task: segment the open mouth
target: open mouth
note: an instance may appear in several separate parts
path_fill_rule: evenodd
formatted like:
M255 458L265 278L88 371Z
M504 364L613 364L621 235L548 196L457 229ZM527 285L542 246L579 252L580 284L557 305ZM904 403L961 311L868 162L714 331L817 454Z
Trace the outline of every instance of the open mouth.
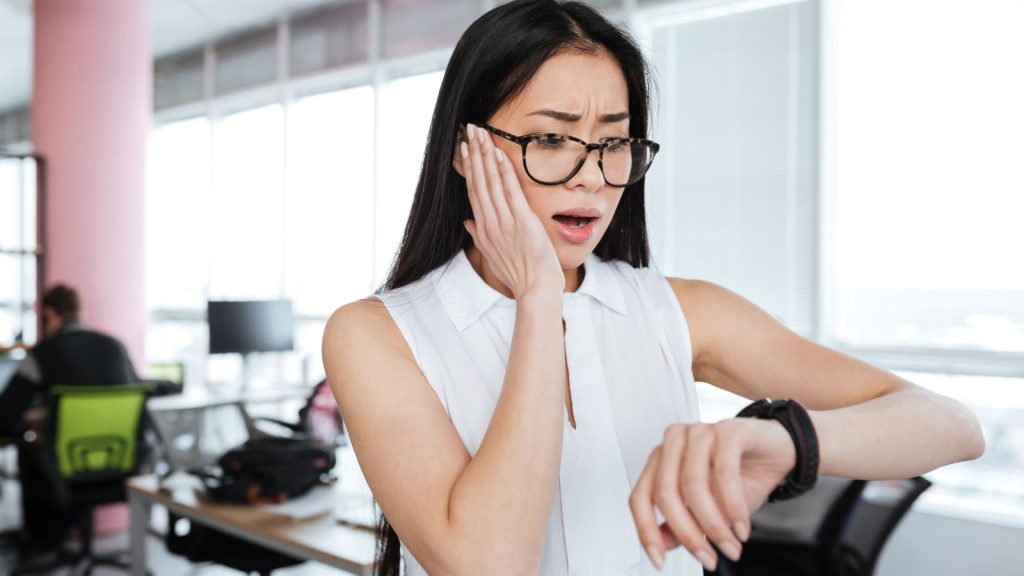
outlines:
M571 216L555 215L553 218L564 225L573 228L582 228L588 224L592 220L597 218Z

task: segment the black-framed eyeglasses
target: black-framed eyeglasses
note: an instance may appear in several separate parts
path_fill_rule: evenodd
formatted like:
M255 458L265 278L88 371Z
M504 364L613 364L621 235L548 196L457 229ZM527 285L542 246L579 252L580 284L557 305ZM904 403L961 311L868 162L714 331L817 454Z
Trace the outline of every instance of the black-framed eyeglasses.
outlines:
M543 185L557 185L567 182L577 174L592 151L597 150L599 154L598 164L608 186L623 187L635 183L644 177L660 147L658 143L648 139L631 137L619 137L603 138L599 143L589 143L572 136L554 133L546 133L517 136L485 124L483 128L496 135L521 145L524 169L532 180Z

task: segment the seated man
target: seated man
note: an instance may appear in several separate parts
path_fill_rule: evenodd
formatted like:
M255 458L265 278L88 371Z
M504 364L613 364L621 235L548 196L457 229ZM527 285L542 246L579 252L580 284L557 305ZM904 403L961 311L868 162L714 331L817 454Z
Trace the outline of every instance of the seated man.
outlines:
M78 293L72 288L62 284L51 287L43 296L41 312L44 320L45 338L30 350L0 396L0 435L14 435L24 426L24 412L42 404L50 387L58 385L111 385L132 383L139 381L124 345L112 337L89 329L79 319L80 307Z
M25 416L34 409L44 407L51 387L61 386L130 384L139 381L124 345L112 337L87 328L79 319L79 297L74 289L65 285L56 285L49 289L42 298L41 311L44 321L45 338L29 350L0 396L0 436L19 436L30 427ZM23 517L31 547L50 548L58 545L68 529L70 520L52 494L48 494L41 479L46 474L45 459L19 443L19 470L21 479Z

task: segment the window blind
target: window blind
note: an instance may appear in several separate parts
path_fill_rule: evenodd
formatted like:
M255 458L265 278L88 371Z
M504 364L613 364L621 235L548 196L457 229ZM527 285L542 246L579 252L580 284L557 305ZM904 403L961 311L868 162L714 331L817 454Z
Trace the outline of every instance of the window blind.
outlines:
M655 263L667 275L707 280L723 285L757 304L799 334L813 335L816 300L816 82L816 3L803 1L746 9L689 11L684 4L674 16L662 16L650 27L651 55L659 88L655 94L654 137L664 145L648 177L648 217Z

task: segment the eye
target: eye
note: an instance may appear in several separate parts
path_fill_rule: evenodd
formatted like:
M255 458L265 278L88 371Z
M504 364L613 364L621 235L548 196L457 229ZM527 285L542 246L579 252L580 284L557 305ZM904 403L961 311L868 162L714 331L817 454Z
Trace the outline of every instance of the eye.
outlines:
M563 146L567 140L565 136L557 134L544 134L542 135L538 135L535 139L536 143L543 148L548 149L557 149Z

